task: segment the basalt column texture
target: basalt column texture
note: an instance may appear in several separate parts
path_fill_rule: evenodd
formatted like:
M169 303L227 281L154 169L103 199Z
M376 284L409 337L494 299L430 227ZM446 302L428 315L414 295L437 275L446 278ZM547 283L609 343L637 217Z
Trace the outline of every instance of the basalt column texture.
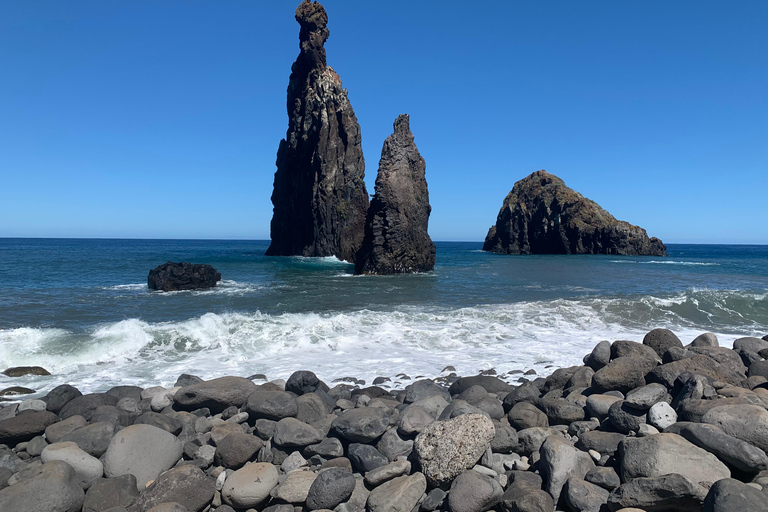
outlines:
M545 171L540 170L517 182L505 199L497 218L496 225L490 227L482 250L508 254L598 254L666 256L666 246L657 237L649 238L644 229L616 219L599 205L566 186L560 178Z
M402 114L394 122L394 133L387 138L384 143L375 186L375 192L367 216L363 246L358 254L355 270L357 274L390 274L431 271L435 266L435 246L428 234L428 222L431 210L425 172L425 163L416 146L409 125L409 115Z
M369 202L364 180L364 161L361 144L360 128L340 78L326 62L325 42L329 36L326 11L319 3L306 0L297 7L295 16L300 26L300 53L292 67L287 94L287 106L289 122L286 138L280 142L272 198L274 211L271 223L271 243L266 255L334 256L352 262L363 240L365 219Z

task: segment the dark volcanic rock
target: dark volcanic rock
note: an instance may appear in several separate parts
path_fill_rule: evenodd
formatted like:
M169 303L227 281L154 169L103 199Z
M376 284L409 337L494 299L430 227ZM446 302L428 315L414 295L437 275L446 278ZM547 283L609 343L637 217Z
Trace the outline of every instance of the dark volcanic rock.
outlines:
M265 254L276 256L300 255L305 256L334 256L352 262L362 243L366 214L369 203L364 180L364 163L359 125L340 78L326 62L325 42L329 36L327 13L320 3L304 0L296 10L295 17L300 26L300 52L292 67L287 94L287 107L289 122L286 138L280 142L272 198L274 212L271 224L271 244Z
M649 238L644 229L616 219L597 204L566 186L560 178L541 170L517 182L506 198L497 217L496 225L490 228L483 247L487 251L509 254L606 254L666 256L666 246L657 238Z
M435 246L428 234L428 221L431 210L425 172L425 163L416 146L409 125L409 116L403 113L394 121L394 133L384 141L375 187L375 194L368 210L363 244L357 256L355 272L359 274L389 274L432 271L435 263Z
M153 290L172 291L204 289L216 286L217 282L221 280L221 274L215 270L212 266L205 264L192 264L188 262L175 263L170 261L151 270L148 276L148 287Z

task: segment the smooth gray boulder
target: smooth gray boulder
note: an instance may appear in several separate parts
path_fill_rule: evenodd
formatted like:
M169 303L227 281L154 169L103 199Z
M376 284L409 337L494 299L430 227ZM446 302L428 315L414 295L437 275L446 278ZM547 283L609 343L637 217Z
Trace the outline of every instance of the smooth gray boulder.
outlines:
M0 420L0 444L5 444L11 446L17 445L17 443L29 441L35 437L44 433L47 427L57 422L59 419L54 413L47 411L37 411L23 414L6 419Z
M491 420L484 416L476 414L467 414L445 421L438 421L431 424L420 433L415 439L414 446L422 471L429 482L434 486L446 486L463 471L472 467L488 448L495 434L495 429Z
M661 476L646 478L637 478L620 486L609 494L608 507L611 512L615 512L625 508L636 508L648 512L702 512L702 504L707 492L705 488L692 483L682 475L676 474L669 474Z
M258 389L248 396L244 408L252 419L266 419L278 421L283 418L296 416L298 412L298 403L295 395L284 391Z
M86 420L82 416L76 415L65 420L61 420L46 427L45 432L45 436L49 443L59 442L62 438L71 432L88 424Z
M526 402L517 402L510 410L507 417L510 425L518 431L534 427L549 427L549 421L547 415L533 404Z
M303 447L321 442L325 437L322 432L314 427L295 418L283 418L277 423L273 441L276 445L284 447Z
M714 333L707 332L699 335L691 342L690 346L695 347L719 347L718 337Z
M413 450L414 441L410 439L404 439L398 434L397 429L390 429L383 434L380 440L376 443L376 448L391 461L393 461L400 456L409 456Z
M495 427L495 435L491 442L491 448L494 453L506 454L511 453L518 447L518 436L517 432L513 427L500 425Z
M768 512L768 494L734 479L724 479L715 483L709 490L703 504L702 512Z
M311 471L292 471L286 475L285 479L272 491L271 495L279 499L292 504L300 504L305 502L312 484L318 475Z
M78 477L74 469L64 461L52 461L42 465L34 475L6 488L0 490L0 511L7 512L81 512L85 496Z
M558 429L550 427L532 427L518 431L518 446L517 453L524 455L530 455L538 452L545 439L551 435L563 435Z
M655 477L674 473L682 475L694 484L707 485L721 479L730 477L730 470L714 455L689 442L679 435L670 433L662 433L640 438L627 438L620 443L619 450L621 459L620 468L622 481L626 482L636 478Z
M550 425L567 425L576 421L581 421L585 419L585 413L584 408L575 403L562 398L542 398L537 402L537 406L546 414Z
M462 393L472 386L477 385L484 388L488 393L505 392L509 392L513 390L513 386L494 376L482 375L476 375L478 376L461 377L454 382L449 388L449 392L452 396Z
M647 414L645 410L636 409L632 407L625 401L616 401L609 409L608 417L611 423L616 430L625 434L632 432L637 432L641 424L645 424L647 420Z
M210 504L216 491L216 484L215 480L205 475L200 469L193 465L187 464L172 469L162 474L148 487L142 492L136 503L136 507L143 512L148 510L157 505L164 503L172 502L180 504L190 512L200 512Z
M102 460L104 465L104 473L108 478L129 474L136 476L138 489L143 489L148 482L157 478L160 473L169 469L181 458L183 451L183 445L175 436L161 429L148 425L132 425L118 432L112 439Z
M603 455L611 455L617 452L619 443L624 440L625 435L614 432L607 432L599 430L587 431L580 436L575 446L586 452L590 450L596 451Z
M272 463L249 463L231 474L225 481L221 491L222 498L225 503L237 509L245 509L257 507L268 499L273 488L278 485L278 471Z
M473 470L469 470L460 474L453 480L448 497L448 504L451 512L483 512L495 506L500 500L503 494L503 490L497 481L490 477Z
M607 417L610 407L615 402L621 400L621 398L615 396L596 393L587 397L586 408L587 415L591 417L596 417L601 420Z
M72 416L77 415L83 416L86 420L90 422L94 413L98 407L105 405L115 406L119 400L117 397L104 393L92 393L76 397L66 403L58 414L61 419L66 419Z
M565 498L565 502L571 510L578 512L601 512L602 508L607 504L608 498L610 493L606 490L599 486L578 478L572 477L567 480L563 490L563 494Z
M63 384L58 386L57 386L50 391L46 397L46 403L47 401L46 409L56 414L58 414L67 403L78 396L82 396L82 393L75 387L68 384Z
M341 503L347 501L352 495L356 484L355 479L351 472L347 469L339 467L335 467L319 472L309 489L306 501L306 505L309 510L332 509Z
M747 442L768 453L768 411L761 406L743 404L745 405L729 405L717 406L711 409L703 415L702 422L716 425L727 434Z
M180 406L189 410L206 407L210 409L212 413L218 413L231 406L241 407L249 395L258 389L258 386L248 379L234 376L226 376L183 387L174 394L174 401Z
M363 443L369 443L374 441L380 437L386 430L389 425L390 415L388 411L378 407L362 408L351 409L343 412L332 422L331 427L333 431L343 438L349 441Z
M44 464L48 462L56 460L65 462L71 466L75 471L78 479L83 489L88 489L96 479L103 477L103 466L101 461L90 455L81 449L73 442L61 442L49 445L41 452L41 460Z
M583 480L596 485L610 492L616 488L621 484L620 478L614 468L598 466L588 472Z
M247 462L253 460L256 455L264 445L263 441L255 436L242 432L229 434L217 444L214 459L216 464L231 469L238 469Z
M370 471L365 473L365 481L369 484L375 487L393 478L410 474L411 468L411 463L406 460L399 460L376 468Z
M688 423L680 429L680 435L692 443L715 455L721 460L732 467L745 473L754 474L768 469L768 457L764 451L753 445L725 433L715 425L692 423Z
M129 473L118 477L97 479L87 491L83 505L83 512L103 512L118 507L129 508L138 498L140 493L137 487L137 482L135 477Z
M344 454L344 448L340 441L336 438L331 437L329 438L325 438L319 443L308 446L304 450L308 456L318 455L327 459L342 457Z
M560 435L551 435L545 439L539 451L540 458L539 465L539 470L544 480L544 489L553 497L555 504L559 502L561 493L566 482L570 478L584 479L585 475L596 466L589 454L575 448Z
M60 438L59 442L75 442L82 450L95 457L101 457L106 451L115 432L115 425L108 422L96 422L74 430Z
M377 468L387 465L389 462L388 458L382 454L372 445L359 443L351 443L347 450L349 459L354 469L359 473L364 474Z
M436 416L431 415L425 410L422 407L411 405L404 410L401 414L398 423L398 428L399 432L406 436L417 434L423 430L426 426L435 421Z
M610 361L611 351L611 344L608 340L603 340L594 347L591 353L584 357L583 361L585 365L596 371L607 365Z
M648 410L655 404L665 399L668 395L666 386L656 383L646 385L636 388L626 394L625 401L628 405L636 409L644 410Z
M643 358L633 357L620 357L612 360L609 364L595 372L592 381L594 389L599 392L605 392L615 390L625 393L629 391L645 384L645 376L655 365L655 361Z
M671 348L683 348L683 345L679 338L669 329L657 328L648 332L643 339L643 344L649 346L661 357L663 356L665 352Z
M427 481L422 473L417 472L409 476L403 476L395 478L386 482L372 490L368 498L368 512L410 512L418 503L427 488Z
M516 480L508 486L501 498L501 506L504 511L509 512L552 512L555 508L555 504L551 496L537 486L531 484L524 481L518 481Z

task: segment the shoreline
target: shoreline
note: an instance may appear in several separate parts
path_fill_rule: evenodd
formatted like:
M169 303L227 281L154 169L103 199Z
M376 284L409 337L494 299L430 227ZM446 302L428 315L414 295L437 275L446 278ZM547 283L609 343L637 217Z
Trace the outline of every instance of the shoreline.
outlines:
M43 400L31 399L0 407L0 507L4 511L22 510L20 503L58 503L67 512L95 511L128 512L224 512L252 510L282 512L284 507L345 512L412 510L462 512L533 510L618 510L627 506L709 511L715 502L733 509L739 496L749 496L756 510L768 510L768 338L737 338L733 348L721 347L712 333L701 334L688 346L667 329L653 329L642 341L599 342L577 367L553 367L549 376L529 375L530 381L511 385L493 374L403 381L399 389L384 389L396 381L354 386L350 382L324 383L310 370L295 371L288 379L267 382L226 375L206 381L191 375L181 375L173 388L118 386L103 393L82 394L72 385L58 385Z

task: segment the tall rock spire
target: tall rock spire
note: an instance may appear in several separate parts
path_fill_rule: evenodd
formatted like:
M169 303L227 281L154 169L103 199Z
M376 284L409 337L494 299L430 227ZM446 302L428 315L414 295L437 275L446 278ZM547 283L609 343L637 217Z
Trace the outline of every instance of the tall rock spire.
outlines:
M274 207L271 225L271 243L266 255L334 256L353 262L362 242L366 214L369 202L364 180L364 160L362 152L360 128L340 78L326 62L325 42L329 36L326 10L317 2L304 0L296 10L295 17L300 26L300 52L292 67L287 94L287 107L289 122L286 138L279 143L272 201Z
M409 115L403 114L394 121L394 133L384 141L375 187L375 193L368 212L363 245L357 257L355 273L360 274L389 274L430 271L434 268L436 251L435 246L428 234L428 221L431 211L425 173L426 165L415 144L409 124Z

